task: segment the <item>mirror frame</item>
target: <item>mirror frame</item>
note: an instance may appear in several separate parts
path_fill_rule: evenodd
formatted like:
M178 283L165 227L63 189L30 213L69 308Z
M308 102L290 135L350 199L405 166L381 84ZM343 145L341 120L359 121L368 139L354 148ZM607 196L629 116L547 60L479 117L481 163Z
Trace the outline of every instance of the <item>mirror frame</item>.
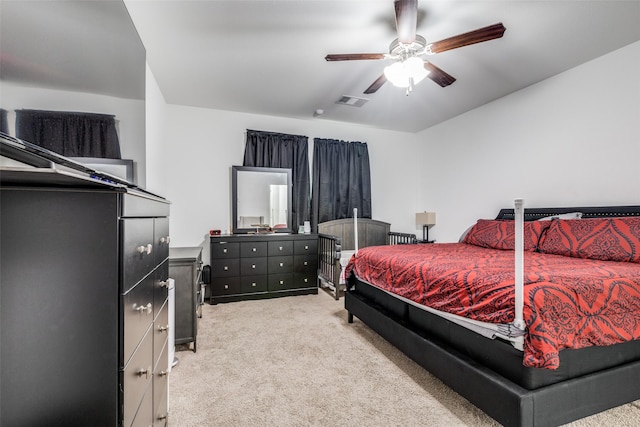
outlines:
M238 173L245 172L272 173L286 174L287 186L287 228L272 229L274 233L293 233L294 229L291 224L292 218L292 170L287 168L256 167L244 166L231 166L232 176L231 180L232 184L232 233L237 234L251 234L256 232L256 228L238 228Z

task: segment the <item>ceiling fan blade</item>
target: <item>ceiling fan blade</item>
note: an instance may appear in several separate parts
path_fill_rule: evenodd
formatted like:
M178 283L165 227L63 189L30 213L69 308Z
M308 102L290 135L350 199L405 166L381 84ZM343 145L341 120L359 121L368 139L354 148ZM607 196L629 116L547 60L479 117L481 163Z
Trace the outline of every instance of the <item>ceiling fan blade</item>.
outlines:
M374 93L386 82L386 78L384 74L383 74L375 80L364 92L364 94L370 94Z
M329 54L325 56L325 61L334 61L355 60L375 60L384 59L386 55L385 54L371 53L360 53L358 54Z
M417 0L397 0L394 2L396 19L396 26L399 42L405 44L409 44L415 41L416 35L418 8Z
M454 77L445 72L441 69L429 62L424 60L424 68L429 71L428 78L429 78L442 87L446 87L456 81Z
M432 53L438 53L457 48L478 43L495 39L502 37L506 29L501 22L490 26L489 26L455 36L432 43L427 48Z

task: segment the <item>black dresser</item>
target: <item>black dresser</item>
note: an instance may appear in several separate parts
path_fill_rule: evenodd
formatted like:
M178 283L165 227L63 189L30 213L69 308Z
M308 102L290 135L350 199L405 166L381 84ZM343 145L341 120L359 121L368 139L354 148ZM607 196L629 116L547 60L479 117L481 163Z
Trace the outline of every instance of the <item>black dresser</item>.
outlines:
M169 202L144 191L51 166L31 169L1 168L0 173L0 228L2 233L0 251L0 331L1 337L0 426L161 426L167 424L168 368L168 264Z
M210 237L210 255L211 283L207 290L210 303L228 302L249 299L269 298L294 295L317 294L317 252L318 236L314 234L276 234L265 235L253 234Z
M175 345L193 343L193 351L197 352L197 342L198 320L201 316L201 305L203 298L201 291L203 287L202 278L202 247L171 247L169 255L169 276L175 280Z

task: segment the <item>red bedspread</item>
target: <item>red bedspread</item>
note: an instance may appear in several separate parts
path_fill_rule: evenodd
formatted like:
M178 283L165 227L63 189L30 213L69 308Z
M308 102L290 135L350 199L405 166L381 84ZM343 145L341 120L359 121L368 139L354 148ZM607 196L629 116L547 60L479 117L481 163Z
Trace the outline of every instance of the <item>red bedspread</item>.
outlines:
M558 352L565 348L579 348L596 345L604 346L640 338L640 263L590 260L531 252L524 252L524 318L527 325L524 347L524 366L555 369L559 366ZM346 270L347 278L352 270L359 279L403 297L438 310L489 323L511 323L514 319L514 251L495 250L461 243L381 246L363 248L350 261Z

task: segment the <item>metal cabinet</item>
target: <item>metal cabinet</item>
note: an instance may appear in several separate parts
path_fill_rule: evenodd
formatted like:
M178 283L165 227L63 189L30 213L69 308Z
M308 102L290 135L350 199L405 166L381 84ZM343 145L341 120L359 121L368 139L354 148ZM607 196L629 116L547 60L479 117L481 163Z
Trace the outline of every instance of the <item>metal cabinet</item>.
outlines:
M175 280L175 344L182 344L193 343L193 351L197 352L197 340L198 320L201 316L201 306L203 298L202 291L202 247L176 247L170 248L169 259L169 276Z

